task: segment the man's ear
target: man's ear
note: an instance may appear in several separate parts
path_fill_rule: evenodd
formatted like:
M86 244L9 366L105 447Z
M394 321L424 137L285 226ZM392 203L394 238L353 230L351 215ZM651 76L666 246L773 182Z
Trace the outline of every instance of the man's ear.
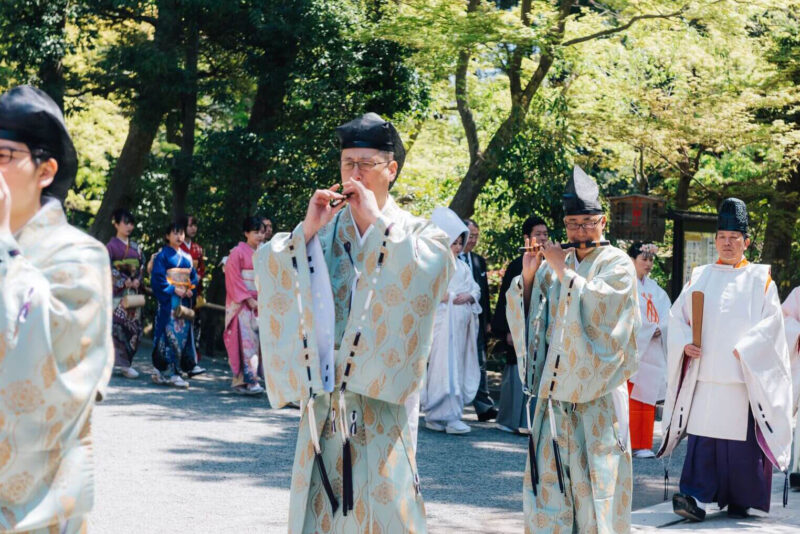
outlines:
M748 237L744 238L745 250L748 249L751 243L751 239Z
M42 190L46 188L52 184L58 171L58 162L53 158L49 158L49 159L41 163L36 170L36 177L39 189Z

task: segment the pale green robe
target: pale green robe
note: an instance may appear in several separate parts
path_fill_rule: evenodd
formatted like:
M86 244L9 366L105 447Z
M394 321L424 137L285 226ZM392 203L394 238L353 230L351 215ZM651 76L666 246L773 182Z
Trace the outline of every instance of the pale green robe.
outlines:
M545 262L537 273L532 288L527 322L524 313L521 275L514 279L507 293L507 316L519 362L518 367L524 387L534 395L535 410L531 425L538 479L535 496L532 483L530 453L523 482L523 499L526 533L622 533L630 530L632 468L626 428L621 428L612 397L637 369L636 333L639 321L635 269L629 257L617 248L607 246L593 250L578 266L577 271L567 268L563 284ZM563 468L564 494L559 489L549 411L550 402ZM624 406L617 404L627 420L627 393L625 389ZM574 250L567 254L567 265L574 265Z
M83 524L82 518L92 509L94 497L94 477L90 416L97 392L106 387L113 365L114 353L111 335L112 299L110 260L104 245L68 224L60 204L51 200L43 205L15 236L0 234L0 532L46 531L73 532Z
M318 233L325 264L312 266L317 275L328 272L335 311L335 386L332 393L325 393L315 321L322 322L315 310L325 295L311 294L310 252L304 241L302 223L290 234L278 234L256 252L255 267L259 292L259 321L267 390L271 402L276 408L294 400L301 402L302 415L296 449L291 488L289 533L380 533L425 532L425 509L419 487L414 448L410 438L405 401L419 392L431 345L434 313L455 267L445 234L427 221L409 215L389 198L381 216L366 233L362 245L348 207ZM345 396L348 428L355 421L356 432L351 436L354 509L344 517L342 493L343 443L340 420L340 388L349 364ZM324 464L340 507L334 514L322 485L319 471L314 462L314 436L318 436ZM310 427L308 404L312 393L315 428ZM361 275L350 300L357 268Z

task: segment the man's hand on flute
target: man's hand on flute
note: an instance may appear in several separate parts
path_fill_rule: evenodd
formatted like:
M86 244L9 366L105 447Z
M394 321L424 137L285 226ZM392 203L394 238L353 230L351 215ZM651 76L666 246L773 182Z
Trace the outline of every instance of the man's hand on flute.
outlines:
M543 250L544 259L547 260L548 264L553 270L555 272L559 279L563 281L563 276L566 269L566 265L565 261L567 252L562 248L560 244L549 242L544 243Z
M539 250L535 238L530 238L526 236L524 240L524 245L525 251L523 255L522 262L523 295L526 313L527 312L530 295L535 275L541 265L543 257L541 250Z
M338 192L341 185L337 184L328 189L320 189L315 191L310 200L305 218L303 222L303 227L305 242L308 243L316 234L320 229L331 221L335 214L345 206L346 202L340 202L336 207L331 207L330 203L335 200L340 200L346 197Z
M358 227L359 232L363 235L366 231L377 219L381 213L374 193L369 189L359 180L349 180L344 182L343 187L341 192L348 200L354 221Z

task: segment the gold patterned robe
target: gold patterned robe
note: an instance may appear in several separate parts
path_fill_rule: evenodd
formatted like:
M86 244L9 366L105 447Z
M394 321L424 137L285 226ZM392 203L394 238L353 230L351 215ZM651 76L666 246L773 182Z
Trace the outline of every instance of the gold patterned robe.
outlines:
M93 470L90 414L97 392L108 383L114 359L111 331L112 296L110 263L106 248L99 242L69 225L59 202L49 200L15 236L0 236L0 532L21 532L49 528L70 532L93 507Z
M534 396L535 407L523 486L523 499L526 533L621 533L630 531L632 468L627 436L627 389L621 390L637 367L636 332L639 322L635 269L630 258L616 247L607 246L593 250L575 269L567 269L562 283L545 262L535 276L527 318L524 313L521 275L514 279L507 293L507 317L519 363L519 370L524 387ZM558 472L553 438L554 430L562 469ZM567 265L574 265L574 250L567 254ZM560 490L559 477L565 490Z
M419 392L431 345L434 312L455 267L445 234L427 221L412 216L388 199L381 216L363 236L359 236L348 207L342 211L306 245L301 224L290 234L278 234L256 252L255 267L259 292L259 325L267 389L270 400L276 408L294 400L301 402L302 415L297 442L291 489L289 533L388 533L426 531L424 508L404 403ZM343 423L350 435L352 462L353 510L343 515ZM340 507L335 513L323 487L315 456L317 438L323 464ZM331 339L331 360L326 359L325 339ZM326 300L331 302L330 321L324 312ZM342 405L342 383L346 384Z

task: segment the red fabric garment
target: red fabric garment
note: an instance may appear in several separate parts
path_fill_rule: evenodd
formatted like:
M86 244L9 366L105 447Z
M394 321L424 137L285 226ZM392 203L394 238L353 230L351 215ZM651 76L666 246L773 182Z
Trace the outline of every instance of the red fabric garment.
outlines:
M644 449L651 449L653 445L653 432L655 417L655 406L646 404L629 397L630 419L629 426L630 430L631 446L633 450ZM628 386L629 395L633 388L634 384L629 381Z
M225 271L226 293L226 310L225 327L223 338L229 357L229 362L234 376L240 375L244 355L242 353L242 338L239 311L246 306L245 302L249 297L257 300L258 296L257 292L248 290L242 277L242 270L253 270L253 264L254 250L247 243L241 242L232 249L229 255Z
M204 251L200 245L193 241L189 246L186 242L181 243L180 249L190 255L193 261L193 265L198 273L199 281L195 293L198 295L202 294L203 286L203 279L205 274Z

